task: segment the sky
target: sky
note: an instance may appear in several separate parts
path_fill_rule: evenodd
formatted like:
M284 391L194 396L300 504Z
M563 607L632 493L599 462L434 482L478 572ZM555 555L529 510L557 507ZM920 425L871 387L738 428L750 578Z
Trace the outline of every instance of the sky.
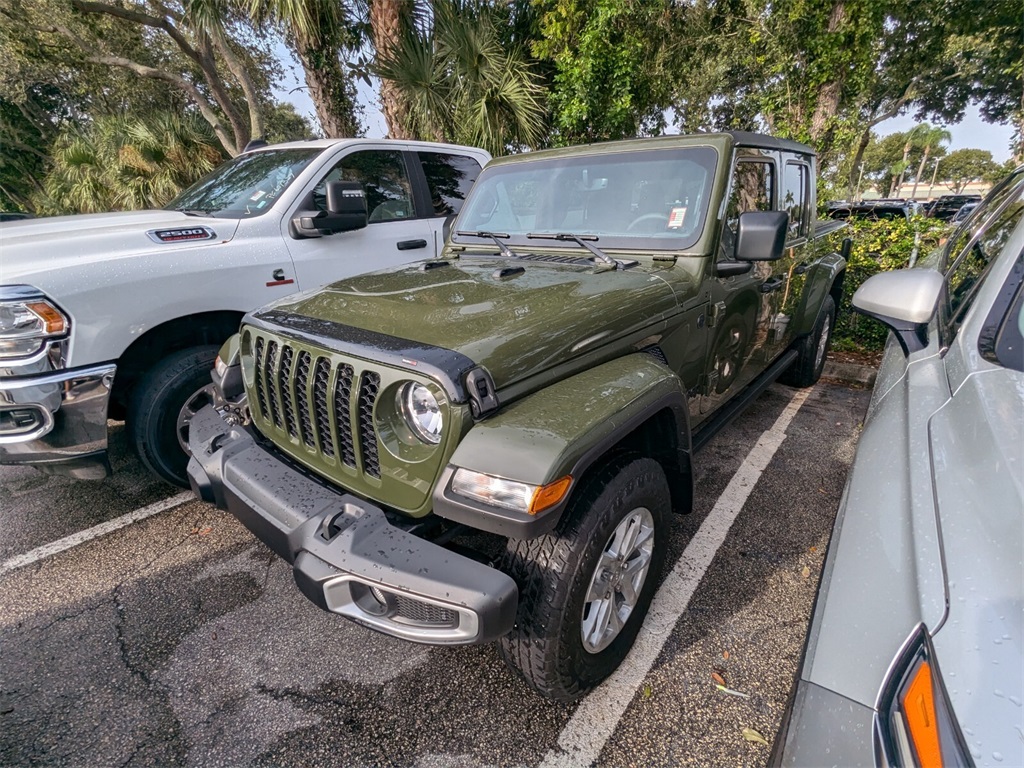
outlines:
M1010 143L1014 129L1009 125L990 124L983 121L977 107L969 106L962 121L954 125L942 126L951 132L952 138L947 151L965 148L975 148L991 151L994 161L1001 163L1011 158ZM308 117L314 126L317 122L312 103L306 92L301 72L290 53L283 45L278 45L277 54L292 66L286 65L285 84L276 94L279 99L292 103L300 114ZM376 84L371 88L361 81L358 84L359 101L365 109L362 119L368 138L381 138L387 133L386 123L380 110ZM910 114L885 121L877 125L874 130L879 137L908 130L918 123Z

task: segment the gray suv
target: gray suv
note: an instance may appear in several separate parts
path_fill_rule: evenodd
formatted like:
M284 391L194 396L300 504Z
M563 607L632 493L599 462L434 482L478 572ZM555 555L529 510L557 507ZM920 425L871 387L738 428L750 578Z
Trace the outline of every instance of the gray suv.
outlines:
M1024 765L1024 570L1024 343L1024 166L995 188L941 249L912 270L881 274L866 281L853 297L854 306L892 329L831 541L801 669L791 704L776 742L773 763L787 765Z

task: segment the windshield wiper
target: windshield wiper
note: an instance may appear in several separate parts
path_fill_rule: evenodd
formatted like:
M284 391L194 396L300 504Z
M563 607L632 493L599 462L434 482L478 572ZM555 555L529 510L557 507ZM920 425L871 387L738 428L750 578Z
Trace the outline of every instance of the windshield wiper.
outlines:
M174 210L189 216L204 217L208 217L212 216L212 211L201 209L187 209L175 208Z
M574 242L589 251L599 260L604 263L619 268L623 267L620 262L610 257L588 241L597 241L599 238L595 235L577 235L570 233L529 233L525 236L530 239L553 240L567 242Z
M507 257L519 258L501 239L510 239L509 233L494 232L479 230L481 231L456 231L457 236L462 236L484 238L492 239L498 247L500 252Z

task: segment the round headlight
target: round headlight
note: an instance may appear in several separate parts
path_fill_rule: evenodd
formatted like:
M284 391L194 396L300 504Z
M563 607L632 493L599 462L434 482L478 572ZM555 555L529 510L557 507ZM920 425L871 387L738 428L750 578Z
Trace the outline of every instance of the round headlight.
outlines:
M415 382L409 382L399 390L399 407L404 418L409 427L418 438L430 444L439 444L443 425L443 415L439 404L433 394L424 386Z

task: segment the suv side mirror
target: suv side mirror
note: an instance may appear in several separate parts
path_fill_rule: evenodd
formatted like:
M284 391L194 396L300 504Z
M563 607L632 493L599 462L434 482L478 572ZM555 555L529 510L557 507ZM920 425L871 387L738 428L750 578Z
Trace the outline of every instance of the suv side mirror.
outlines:
M298 210L292 218L290 229L291 235L296 239L312 238L365 228L368 222L366 197L364 188L360 183L348 181L329 181L326 185L326 210ZM312 208L313 204L311 194L305 205Z
M771 211L767 212L750 211L739 214L735 244L735 258L740 261L773 261L782 257L788 228L789 216L787 212Z
M927 269L907 269L873 275L857 289L852 299L854 310L880 321L892 330L903 350L905 356L925 348L928 343L928 325L933 315L944 285L943 277L938 271Z

